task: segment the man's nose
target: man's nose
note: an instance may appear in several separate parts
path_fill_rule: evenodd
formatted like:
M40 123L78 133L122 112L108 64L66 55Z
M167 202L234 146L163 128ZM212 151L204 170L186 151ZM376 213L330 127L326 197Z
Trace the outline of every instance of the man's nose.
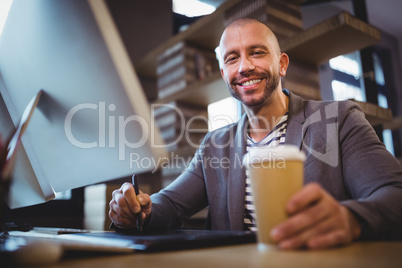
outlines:
M255 67L252 63L249 58L245 57L242 57L240 60L240 62L238 72L241 73L246 73L255 69Z

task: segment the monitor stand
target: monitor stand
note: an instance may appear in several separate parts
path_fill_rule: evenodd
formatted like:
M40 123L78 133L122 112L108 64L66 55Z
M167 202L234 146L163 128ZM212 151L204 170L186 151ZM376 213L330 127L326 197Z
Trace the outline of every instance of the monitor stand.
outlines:
M2 140L0 151L0 231L6 231L6 224L7 212L10 206L9 201L11 185L14 183L13 179L13 172L16 160L17 150L21 142L22 137L27 128L35 109L44 93L42 89L36 94L28 104L25 109L17 126L5 143ZM44 196L47 193L52 193L54 197L55 195L54 191L48 182L39 182L41 190L40 196ZM15 183L12 187L19 188L17 183ZM33 183L29 182L27 183L30 185ZM19 191L25 193L25 191Z

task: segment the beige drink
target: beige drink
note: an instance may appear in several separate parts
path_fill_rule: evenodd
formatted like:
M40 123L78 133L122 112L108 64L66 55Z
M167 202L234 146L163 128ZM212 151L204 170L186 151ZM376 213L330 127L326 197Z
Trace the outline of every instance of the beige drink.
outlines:
M305 156L296 146L288 145L274 147L260 147L249 150L244 159L244 163L246 167L247 173L251 181L255 211L256 211L257 237L260 246L274 243L270 236L271 229L287 218L285 207L287 202L292 195L302 188L303 182L303 172Z

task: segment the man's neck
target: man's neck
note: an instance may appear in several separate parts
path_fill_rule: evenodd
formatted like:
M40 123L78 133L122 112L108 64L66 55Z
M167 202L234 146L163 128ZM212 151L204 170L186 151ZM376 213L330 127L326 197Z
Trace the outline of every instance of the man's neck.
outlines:
M270 98L260 107L245 107L249 122L249 134L254 140L259 141L268 135L271 130L275 127L278 122L288 110L288 105L289 99L283 92L279 87L278 89L274 91Z

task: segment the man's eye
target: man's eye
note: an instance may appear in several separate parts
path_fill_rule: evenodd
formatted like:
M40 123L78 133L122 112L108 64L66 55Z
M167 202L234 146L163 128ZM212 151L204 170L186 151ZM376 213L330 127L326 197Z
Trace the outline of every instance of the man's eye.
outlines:
M226 60L227 63L235 61L235 60L238 58L234 56L232 57L228 57Z
M251 54L256 55L261 55L266 54L262 51L255 51Z

